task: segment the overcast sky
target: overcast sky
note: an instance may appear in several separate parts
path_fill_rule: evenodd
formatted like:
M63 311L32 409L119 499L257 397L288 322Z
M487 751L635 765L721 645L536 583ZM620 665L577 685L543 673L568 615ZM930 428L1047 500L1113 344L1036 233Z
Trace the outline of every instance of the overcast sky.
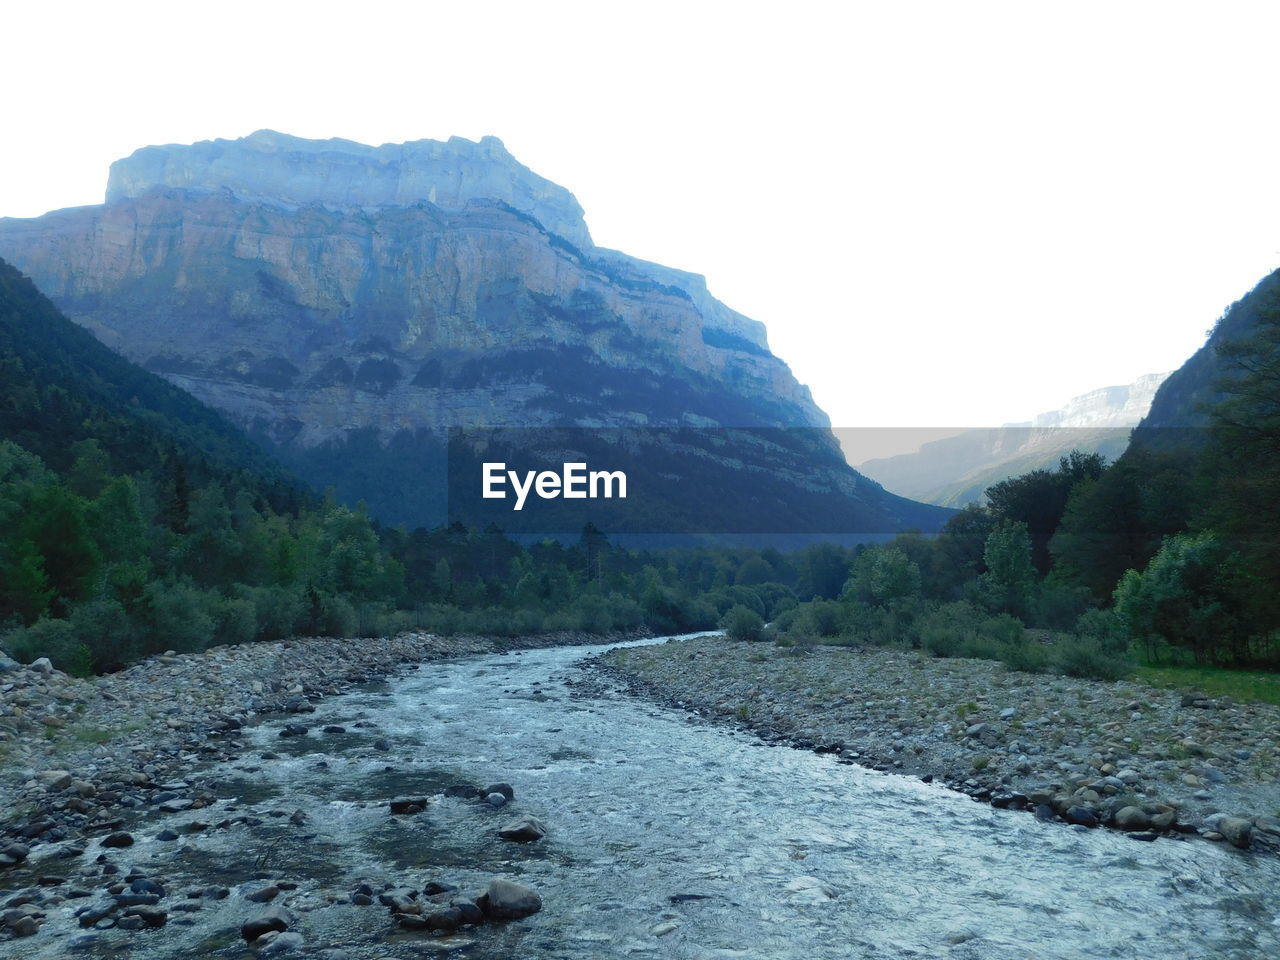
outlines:
M101 202L109 163L143 145L242 136L264 126L306 137L340 136L368 143L495 134L526 164L577 194L597 243L708 276L713 294L767 325L771 344L839 426L968 426L1026 419L1084 391L1180 366L1224 308L1280 263L1280 94L1277 5L1137 3L627 3L295 3L214 3L25 4L6 11L4 149L0 153L0 215L33 216L58 207Z

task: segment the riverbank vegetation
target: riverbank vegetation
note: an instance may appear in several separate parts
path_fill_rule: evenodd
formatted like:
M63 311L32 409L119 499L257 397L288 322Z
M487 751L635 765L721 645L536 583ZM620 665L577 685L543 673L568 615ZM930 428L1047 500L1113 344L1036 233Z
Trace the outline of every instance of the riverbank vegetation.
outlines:
M1217 348L1226 370L1206 411L1212 427L1178 435L1137 432L1129 450L1115 465L1081 453L988 489L985 503L957 513L938 536L907 535L855 548L820 542L786 554L774 548L714 547L663 551L622 549L589 523L575 542L517 543L497 529L381 527L363 510L305 490L229 424L177 388L120 358L61 315L20 274L5 265L0 279L0 646L25 660L48 655L58 667L79 673L110 671L152 653L299 635L374 636L405 630L507 636L564 630L601 634L639 629L675 633L721 627L737 639L768 640L802 651L813 644L896 645L943 657L986 657L1019 670L1112 680L1145 667L1276 670L1280 663L1280 433L1280 283L1254 291L1252 332Z

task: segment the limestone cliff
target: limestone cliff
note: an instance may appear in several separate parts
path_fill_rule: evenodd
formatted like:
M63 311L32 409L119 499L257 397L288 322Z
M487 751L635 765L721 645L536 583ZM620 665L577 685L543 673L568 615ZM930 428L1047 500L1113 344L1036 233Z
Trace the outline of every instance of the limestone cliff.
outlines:
M240 140L145 148L112 166L105 205L60 210L36 219L0 219L0 255L24 270L63 311L121 353L172 380L276 447L308 480L366 500L387 520L425 521L414 452L445 427L729 426L817 428L808 459L791 463L800 475L880 518L878 524L929 526L940 516L893 497L842 465L824 414L767 345L763 327L713 299L702 278L594 246L574 196L519 164L496 138L367 146L343 140L310 141L263 130Z

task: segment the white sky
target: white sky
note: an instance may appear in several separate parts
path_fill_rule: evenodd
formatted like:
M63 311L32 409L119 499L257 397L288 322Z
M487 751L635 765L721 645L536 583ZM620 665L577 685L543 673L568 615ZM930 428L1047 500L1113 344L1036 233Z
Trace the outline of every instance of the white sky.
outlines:
M1150 3L634 3L382 3L46 3L7 8L0 74L5 103L0 161L0 215L33 216L53 208L101 202L109 163L142 145L241 136L264 126L306 137L340 136L369 143L496 134L523 163L576 193L597 243L706 275L714 294L767 325L771 344L839 426L978 426L1027 419L1084 391L1180 366L1222 310L1280 262L1279 5Z

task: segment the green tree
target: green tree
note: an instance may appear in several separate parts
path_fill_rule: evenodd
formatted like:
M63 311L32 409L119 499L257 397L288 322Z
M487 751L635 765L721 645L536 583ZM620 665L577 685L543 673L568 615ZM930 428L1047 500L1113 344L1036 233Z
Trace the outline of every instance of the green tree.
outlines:
M1241 597L1247 593L1249 576L1239 556L1211 532L1196 534L1179 534L1169 537L1144 571L1130 570L1123 576L1114 594L1115 610L1127 634L1155 660L1183 650L1197 663L1245 667L1254 659Z
M844 592L844 597L883 606L896 600L919 596L921 589L921 574L919 566L898 546L871 546L855 558L851 566L851 573Z
M981 594L992 612L1011 614L1018 617L1024 617L1030 604L1036 581L1036 573L1032 561L1032 544L1026 525L1020 521L1004 520L997 524L988 537L984 552L986 571L979 579Z

